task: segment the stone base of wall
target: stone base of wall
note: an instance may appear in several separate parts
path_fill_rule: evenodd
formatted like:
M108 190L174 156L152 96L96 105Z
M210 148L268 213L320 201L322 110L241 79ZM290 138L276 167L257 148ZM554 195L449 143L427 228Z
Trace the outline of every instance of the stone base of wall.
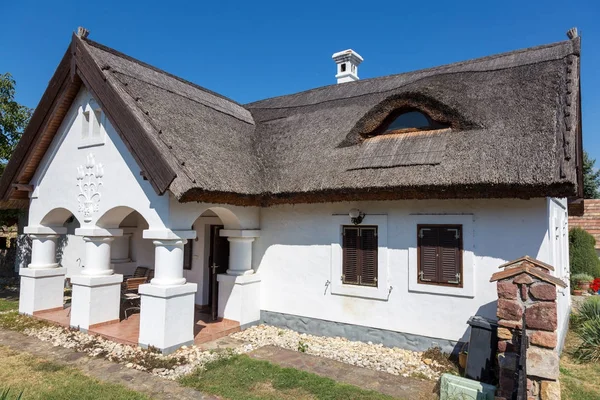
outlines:
M440 347L443 352L456 354L460 350L462 343L448 340L417 335L351 324L318 319L314 318L261 310L261 322L266 324L290 329L302 333L331 337L344 337L350 340L366 342L380 343L388 347L395 347L415 351L424 351L433 347Z

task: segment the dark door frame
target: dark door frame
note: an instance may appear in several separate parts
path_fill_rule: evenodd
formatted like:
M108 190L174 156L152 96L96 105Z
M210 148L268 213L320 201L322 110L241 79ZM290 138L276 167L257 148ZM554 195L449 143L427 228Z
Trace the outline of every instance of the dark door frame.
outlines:
M227 272L229 260L229 243L226 238L219 235L220 230L224 229L223 225L210 225L210 245L208 262L209 275L209 285L208 289L209 299L209 304L213 321L217 319L218 309L218 288L217 275Z

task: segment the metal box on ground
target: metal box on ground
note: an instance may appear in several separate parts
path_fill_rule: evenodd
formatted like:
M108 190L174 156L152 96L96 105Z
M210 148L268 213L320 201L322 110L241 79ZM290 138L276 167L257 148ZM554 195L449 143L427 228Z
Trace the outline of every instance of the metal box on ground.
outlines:
M473 316L467 321L471 328L465 377L487 383L494 383L495 375L494 371L495 365L495 357L497 349L497 331L498 327L496 322L480 316Z
M440 387L440 400L453 400L457 399L464 400L494 400L496 388L495 386L483 383L466 378L449 374L443 374L441 378Z

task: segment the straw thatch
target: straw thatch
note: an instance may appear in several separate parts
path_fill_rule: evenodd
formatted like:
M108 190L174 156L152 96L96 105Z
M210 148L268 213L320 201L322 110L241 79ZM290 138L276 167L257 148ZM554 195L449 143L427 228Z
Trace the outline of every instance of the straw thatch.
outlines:
M104 76L143 127L144 132L175 177L168 188L179 201L205 201L247 205L350 200L415 198L564 197L578 195L578 159L581 149L579 82L579 38L567 41L414 72L323 87L295 94L242 105L87 39L81 41ZM435 131L374 137L390 113L417 108L447 128Z

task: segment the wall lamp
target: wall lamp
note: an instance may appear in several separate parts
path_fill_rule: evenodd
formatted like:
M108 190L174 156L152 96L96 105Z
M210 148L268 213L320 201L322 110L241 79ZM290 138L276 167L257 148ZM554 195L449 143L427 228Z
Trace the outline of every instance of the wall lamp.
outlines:
M351 219L351 222L355 225L361 224L365 216L365 214L358 209L354 208L349 211L349 215Z

